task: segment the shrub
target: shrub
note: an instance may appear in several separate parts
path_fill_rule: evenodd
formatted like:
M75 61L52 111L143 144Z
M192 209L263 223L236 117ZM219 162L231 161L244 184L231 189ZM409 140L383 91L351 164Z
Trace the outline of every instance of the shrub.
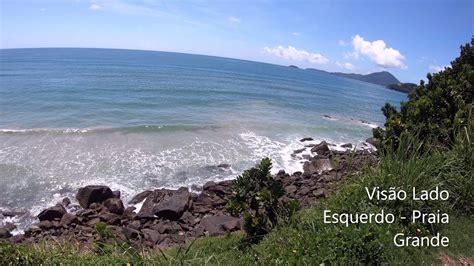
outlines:
M247 234L247 241L254 243L258 242L263 236L271 231L276 225L280 218L288 218L299 208L295 202L291 202L288 204L284 204L279 201L279 198L284 195L284 190L280 181L274 179L270 172L272 165L270 158L264 158L258 166L245 171L233 181L233 192L234 194L230 200L228 207L228 211L234 216L239 216L243 214L244 222L244 228Z
M408 101L401 103L400 112L388 103L381 109L386 118L385 129L377 128L373 131L374 137L380 139L382 145L397 146L402 136L406 134L411 135L419 135L425 140L424 147L434 145L451 146L457 130L472 123L472 116L471 116L474 99L474 38L472 38L471 43L461 46L460 56L451 62L451 66L446 68L438 73L432 74L427 74L428 83L426 85L422 80L415 91L408 95Z

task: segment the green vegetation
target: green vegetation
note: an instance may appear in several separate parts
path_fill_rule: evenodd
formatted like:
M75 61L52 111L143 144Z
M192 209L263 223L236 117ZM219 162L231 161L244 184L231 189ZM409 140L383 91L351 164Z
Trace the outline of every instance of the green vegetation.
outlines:
M234 216L239 217L243 216L244 220L243 227L247 234L246 242L255 243L259 241L275 227L280 219L286 220L292 216L298 208L296 200L285 205L279 201L279 198L284 195L284 190L281 182L274 179L270 172L272 165L270 158L264 158L258 166L245 171L233 181L233 196L230 200L228 207L228 211Z
M473 87L474 40L461 48L461 56L454 61L451 67L437 74L428 75L429 83L420 85L398 112L393 106L387 105L382 109L387 118L385 130L379 129L374 133L382 140L379 147L380 161L376 168L365 168L361 173L348 177L338 192L315 207L300 211L291 218L279 223L284 208L277 199L283 194L281 185L270 176L271 160L263 159L259 166L245 171L234 183L235 195L228 208L233 214L244 214L246 234L238 233L200 239L185 247L179 247L163 251L139 251L128 245L110 241L102 224L97 227L101 239L90 248L51 240L44 243L14 245L0 242L0 265L51 264L124 264L195 265L207 264L223 265L326 264L439 264L447 259L458 263L461 258L469 263L474 263L474 230L473 215L474 205L473 190L474 156L472 111ZM329 210L333 213L393 213L396 217L405 216L407 220L397 219L392 223L324 223L324 210ZM393 240L394 236L400 233L409 236L432 236L439 234L449 237L449 247L396 247ZM407 198L403 200L369 200L365 189L375 187L385 190L407 191ZM450 195L448 200L412 200L411 190L430 190L436 187L440 190L448 190ZM412 210L419 210L425 213L449 213L449 223L422 223L419 219L411 224ZM242 246L242 242L258 238L253 245Z
M410 93L414 91L417 87L417 84L411 83L396 83L394 84L390 84L386 86L389 89L397 91L406 93Z
M451 146L457 131L464 126L472 126L472 110L474 99L474 37L469 44L462 46L460 56L451 63L451 67L448 67L439 73L427 75L428 83L426 84L422 81L416 90L408 95L409 99L407 102L402 102L400 113L394 107L387 103L382 109L386 118L385 129L378 128L374 130L374 137L381 140L382 145L388 145L397 146L402 135L418 135L424 139L424 146Z

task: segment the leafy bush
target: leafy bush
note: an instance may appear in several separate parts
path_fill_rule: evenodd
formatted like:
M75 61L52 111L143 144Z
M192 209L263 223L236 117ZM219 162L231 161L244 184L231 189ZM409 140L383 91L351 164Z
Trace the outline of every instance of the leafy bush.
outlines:
M247 234L247 240L252 243L258 242L263 236L271 231L276 225L280 218L288 218L299 208L295 202L291 202L288 204L284 204L279 201L279 198L284 195L284 190L281 182L273 178L270 172L272 165L270 158L264 158L258 166L245 171L242 175L237 177L233 182L233 196L230 200L228 207L228 211L234 216L239 216L243 214L244 220L244 228Z
M451 62L451 66L446 68L438 73L432 74L427 74L428 83L426 85L422 80L415 91L408 95L409 101L401 103L400 112L394 107L388 103L381 109L386 118L385 129L379 128L374 129L374 137L380 139L382 145L397 146L403 134L420 136L425 140L424 146L436 145L451 146L453 142L456 131L465 126L472 126L472 110L474 99L474 38L472 38L471 43L461 46L460 56Z

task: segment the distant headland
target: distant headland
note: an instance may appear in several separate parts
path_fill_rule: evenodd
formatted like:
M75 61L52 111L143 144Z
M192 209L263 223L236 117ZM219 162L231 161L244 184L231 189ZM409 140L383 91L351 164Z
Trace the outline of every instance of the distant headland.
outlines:
M415 90L418 84L410 83L403 83L398 80L394 75L387 71L375 72L366 75L351 73L329 72L322 70L311 68L307 68L304 70L329 74L348 78L362 81L379 85L383 86L389 89L405 93L409 93ZM299 69L299 67L292 65L288 67Z

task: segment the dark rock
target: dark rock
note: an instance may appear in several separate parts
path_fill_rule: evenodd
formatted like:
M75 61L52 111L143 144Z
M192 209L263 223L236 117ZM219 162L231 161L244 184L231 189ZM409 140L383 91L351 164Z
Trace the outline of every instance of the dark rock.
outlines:
M223 206L223 205L227 204L227 200L221 198L217 196L216 196L212 198L212 206L215 207Z
M134 215L134 210L135 212L136 208L132 206L128 207L124 210L124 215L129 216Z
M211 197L205 194L203 194L201 193L196 199L193 204L192 212L197 213L203 214L208 213L213 209L213 201Z
M164 249L170 246L171 246L172 240L170 237L167 237L160 240L160 242L158 246L159 249Z
M67 197L63 198L63 199L61 203L64 207L68 207L71 203L70 199Z
M224 164L220 164L216 167L227 169L228 169L232 166L231 165L226 163L222 163Z
M194 184L192 184L190 188L192 192L193 191L201 191L202 189L202 187L198 185Z
M286 187L285 188L286 194L293 194L297 191L297 187L295 185L291 185Z
M310 192L309 188L305 187L301 188L298 192L299 195L306 195Z
M287 172L286 174L285 170L279 170L279 171L276 175L275 177L278 179L281 179L285 177L286 175L287 177Z
M138 215L141 217L151 217L156 216L170 220L178 220L181 216L189 207L190 203L191 195L188 189L183 187L177 190L172 190L164 189L156 190L151 194L147 197Z
M7 222L3 227L0 228L5 229L9 231L10 232L16 229L17 228L16 225L12 224L14 223Z
M44 220L37 224L38 227L44 230L48 230L52 228L53 227L53 223L51 221L47 220Z
M26 235L28 237L33 236L41 232L41 230L37 225L33 225L31 226L26 230L25 231L25 237Z
M102 207L103 206L99 203L93 203L89 205L89 208L95 210L100 210Z
M21 216L25 214L26 214L26 212L16 211L6 211L2 212L2 214L4 217L10 217Z
M108 224L113 225L119 225L121 222L121 218L119 215L112 213L104 213L103 215L102 213L100 217L99 217L101 221L103 221Z
M315 190L312 192L315 197L317 198L326 197L327 194L328 196L328 193L326 189L325 188L321 188L316 190Z
M210 181L206 182L203 186L203 190L209 190L213 187L217 185L216 182L212 181Z
M303 152L304 150L305 152L305 148L301 148L301 149L294 150L293 153L294 154L298 154Z
M94 218L88 221L87 224L88 225L92 227L93 227L98 223L100 222L100 218L96 217L97 218Z
M97 214L95 210L89 209L85 210L80 210L76 213L78 216L87 217L92 216L96 214Z
M300 142L311 141L315 140L314 139L310 137L306 137L301 139L300 138Z
M188 225L193 226L196 224L195 217L189 212L187 211L183 213L183 214L179 220L181 222Z
M137 204L143 201L152 193L154 193L151 191L144 191L134 196L128 203L131 204Z
M344 148L349 148L350 149L354 146L350 143L345 143L347 144L342 144L341 147Z
M310 176L314 173L319 173L332 170L333 168L331 161L328 159L313 159L310 161L305 162L303 166L305 176Z
M40 221L46 221L44 220L51 221L55 219L61 219L62 217L66 212L65 208L61 205L59 204L57 205L44 210L37 216Z
M142 226L140 221L138 220L134 220L132 221L128 224L128 228L129 227L133 229L139 230Z
M150 241L154 246L160 239L160 233L154 230L150 229L143 229L141 230L144 236L145 240Z
M169 223L171 224L167 224L163 225L163 233L168 234L175 234L182 230L181 226L176 223Z
M0 239L10 238L12 236L10 232L11 231L6 230L8 229L0 228Z
M114 199L115 198L120 199L121 197L121 192L118 190L114 191L112 191Z
M118 198L110 198L104 201L104 205L107 209L109 211L112 213L122 215L124 211L124 206L122 200Z
M178 220L182 215L189 207L190 196L191 196L187 188L181 189L174 193L168 198L158 203L154 208L154 212L157 217L159 217L171 220Z
M127 227L123 227L122 230L123 233L128 240L135 240L140 238L140 232L137 230Z
M122 227L117 226L113 225L108 225L106 228L109 233L117 239L121 240L122 241L126 241L127 239L124 233L123 232Z
M378 142L378 140L376 138L372 137L367 139L366 138L366 142L374 146L377 146Z
M229 231L233 231L241 229L240 228L240 219L234 217L223 215L219 216L208 216L203 218L200 223L201 227L205 229L212 236L220 235L224 234Z
M231 194L231 189L233 182L233 180L225 180L227 181L223 181L216 183L212 181L206 183L203 187L203 191L206 192L210 192L218 195L222 197L223 196L225 196Z
M330 150L328 146L327 142L323 141L322 142L314 146L310 151L318 154L323 154L329 152Z
M76 215L69 213L67 213L62 216L60 223L61 226L68 226L73 223L76 223L76 225L79 221Z
M318 182L323 182L328 183L337 181L339 179L337 173L334 171L326 173L325 174L321 176L318 180Z
M10 237L9 241L15 244L18 244L23 242L26 238L24 235L20 234L19 235L15 235ZM0 234L1 235L1 232ZM1 236L0 237L1 239Z
M114 197L114 195L110 188L106 186L90 185L92 186L89 186L83 187L79 189L77 195L76 193L76 198L81 206L81 207L85 208L89 208L89 206L93 203L100 203L106 200L106 199Z

